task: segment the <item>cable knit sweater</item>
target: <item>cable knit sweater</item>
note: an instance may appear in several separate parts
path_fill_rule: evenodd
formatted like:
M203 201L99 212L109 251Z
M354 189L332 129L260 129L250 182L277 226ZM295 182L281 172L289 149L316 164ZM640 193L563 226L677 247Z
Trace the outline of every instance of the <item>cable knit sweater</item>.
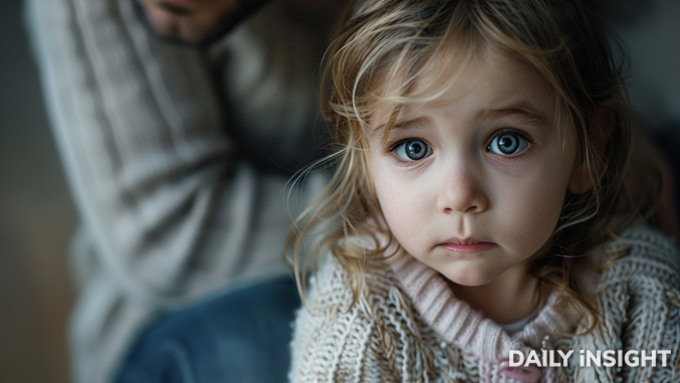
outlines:
M599 275L593 293L602 317L602 326L590 334L571 338L560 335L571 330L583 332L587 325L570 309L558 304L555 295L551 295L539 314L520 331L511 337L491 320L483 317L464 302L455 297L440 274L411 257L406 257L390 267L367 272L363 291L358 302L350 308L352 295L340 265L329 257L311 280L307 304L299 311L292 345L293 361L290 377L292 382L535 382L615 382L680 382L680 276L677 250L668 239L647 227L628 230L619 240L608 243L604 251L624 250L628 253ZM580 350L671 350L666 367L661 367L661 354L655 367L580 367L578 358ZM567 367L513 369L506 366L510 350L521 350L526 358L533 349L541 356L541 349L574 350Z

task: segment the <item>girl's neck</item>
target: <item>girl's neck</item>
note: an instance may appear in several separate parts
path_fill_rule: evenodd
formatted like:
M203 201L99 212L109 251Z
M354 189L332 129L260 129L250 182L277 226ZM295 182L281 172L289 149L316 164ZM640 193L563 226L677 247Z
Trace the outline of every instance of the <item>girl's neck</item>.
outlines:
M540 299L547 294L539 294L539 286L538 281L523 270L509 270L490 283L480 286L464 286L449 282L450 287L458 298L466 302L473 308L481 312L486 317L499 324L507 324L516 322L533 314L540 305Z

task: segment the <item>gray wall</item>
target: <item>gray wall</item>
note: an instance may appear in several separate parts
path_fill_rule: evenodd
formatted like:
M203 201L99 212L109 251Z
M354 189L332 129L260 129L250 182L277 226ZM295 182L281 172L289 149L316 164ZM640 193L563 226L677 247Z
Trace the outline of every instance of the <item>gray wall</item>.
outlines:
M618 7L625 7L628 3L630 8L628 15L610 21L612 28L624 41L628 47L632 63L628 79L628 86L631 103L652 129L671 124L680 125L680 0L609 0Z
M2 0L0 4L0 383L68 382L68 375L64 329L73 294L66 272L65 253L76 219L47 122L35 66L30 55L22 23L20 0Z

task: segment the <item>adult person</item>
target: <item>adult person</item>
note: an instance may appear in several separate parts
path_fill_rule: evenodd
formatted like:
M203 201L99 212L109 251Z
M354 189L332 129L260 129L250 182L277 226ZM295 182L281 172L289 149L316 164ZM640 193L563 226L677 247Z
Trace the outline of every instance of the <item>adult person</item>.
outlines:
M242 382L284 380L288 364L289 323L298 304L294 284L286 278L270 278L287 273L281 254L291 221L323 182L319 174L296 186L298 199L286 207L283 189L292 172L323 154L315 140L321 120L316 111L315 78L337 1L277 0L266 6L259 0L26 0L27 19L38 61L54 133L82 222L73 241L71 264L79 292L70 327L74 381L84 383L119 381L198 381L208 383L229 378ZM262 6L261 12L239 25L242 20Z

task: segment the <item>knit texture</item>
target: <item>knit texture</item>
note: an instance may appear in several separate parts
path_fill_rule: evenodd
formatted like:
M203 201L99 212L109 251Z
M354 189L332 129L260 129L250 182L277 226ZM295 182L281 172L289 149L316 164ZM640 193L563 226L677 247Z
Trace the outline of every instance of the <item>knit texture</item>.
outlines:
M619 239L606 244L604 251L623 251L628 252L599 276L593 292L603 324L590 334L571 338L561 335L569 331L584 332L588 324L586 320L581 321L573 310L557 304L556 296L552 295L536 317L511 337L495 323L456 298L441 275L409 256L386 269L367 271L364 288L357 304L351 307L352 294L346 282L344 270L329 256L311 280L307 304L298 313L292 346L293 364L290 376L292 382L512 382L500 369L498 363L509 358L509 350L521 350L525 353L543 348L574 351L567 368L543 368L540 382L602 382L625 381L680 382L680 276L677 251L672 242L653 230L644 227L629 230ZM661 367L661 355L657 361L657 367L579 367L579 350L620 350L672 350L666 367Z

